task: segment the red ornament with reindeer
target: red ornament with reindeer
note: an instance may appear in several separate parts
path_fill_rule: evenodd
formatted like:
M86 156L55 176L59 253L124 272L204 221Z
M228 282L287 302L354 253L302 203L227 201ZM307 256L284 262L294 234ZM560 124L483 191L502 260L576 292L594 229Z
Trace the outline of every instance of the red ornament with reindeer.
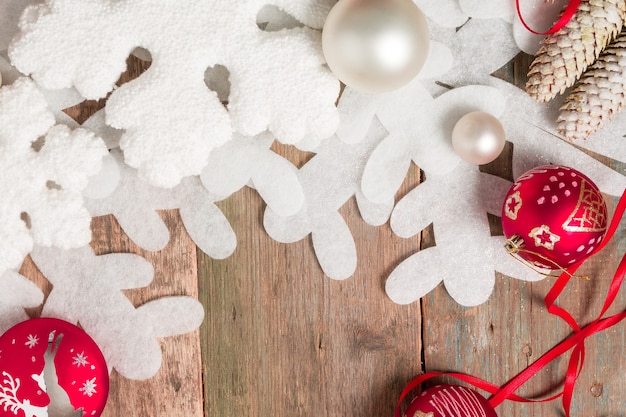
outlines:
M586 176L575 169L563 166L548 165L535 168L522 175L513 185L507 194L502 210L502 225L509 250L534 265L551 270L567 268L589 257L602 240L607 230L607 209L605 201L597 186Z
M80 328L68 322L51 318L40 318L25 321L11 328L0 337L0 417L38 417L52 415L75 416L98 416L102 413L108 396L109 382L108 369L101 351L93 340Z

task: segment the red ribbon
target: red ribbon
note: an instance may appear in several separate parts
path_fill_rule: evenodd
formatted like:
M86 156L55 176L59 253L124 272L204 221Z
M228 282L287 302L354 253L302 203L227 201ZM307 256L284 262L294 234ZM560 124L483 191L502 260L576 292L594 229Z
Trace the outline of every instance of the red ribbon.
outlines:
M565 288L571 277L583 262L579 263L568 268L567 272L560 275L544 299L548 312L561 318L568 323L573 330L573 334L544 354L536 361L502 387L500 387L476 377L460 373L430 372L421 375L412 380L401 393L395 413L395 417L401 417L401 405L404 399L410 392L428 379L441 376L448 376L467 383L493 395L489 400L490 405L494 408L506 400L521 402L547 402L562 397L562 404L567 417L569 417L574 386L583 367L585 355L585 339L592 335L617 324L626 318L626 311L604 318L603 316L615 300L626 275L626 253L622 258L609 288L603 307L595 320L581 328L572 315L565 309L556 305L556 301ZM559 393L551 397L539 400L533 400L515 395L514 392L549 363L573 348L568 365L563 390ZM618 202L612 221L602 242L594 251L592 255L604 248L614 235L626 210L626 189Z
M560 17L550 29L544 32L538 32L529 27L523 18L520 7L520 0L516 0L516 7L518 16L523 26L529 31L534 34L541 35L547 35L552 34L557 32L561 29L572 19L576 12L582 0L571 0L568 4Z

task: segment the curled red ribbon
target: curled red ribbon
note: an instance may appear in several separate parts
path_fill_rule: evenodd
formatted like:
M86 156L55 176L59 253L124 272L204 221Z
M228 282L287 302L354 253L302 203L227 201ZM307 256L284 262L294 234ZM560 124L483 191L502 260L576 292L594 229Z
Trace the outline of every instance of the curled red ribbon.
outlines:
M552 34L557 32L561 29L572 19L576 12L582 0L571 0L566 7L558 20L554 24L551 28L544 32L538 32L529 27L523 18L520 7L520 0L516 0L516 8L519 19L523 26L529 31L534 34L541 35L547 35Z
M497 386L479 378L466 374L442 372L429 372L421 375L410 381L401 393L395 412L395 417L401 417L401 406L404 399L412 390L431 378L442 376L448 376L467 383L493 395L489 400L490 405L494 408L506 400L510 400L518 402L548 402L561 397L565 415L569 417L574 387L584 363L585 353L585 339L594 334L613 326L626 319L626 311L604 318L603 316L615 300L626 275L626 253L622 258L615 273L607 294L603 307L595 320L581 328L572 315L565 309L556 305L556 301L575 272L583 262L579 262L560 275L544 299L548 312L561 318L569 324L574 333L544 354L536 361L502 387ZM573 348L567 368L563 391L551 397L538 400L529 399L515 395L515 391L552 361ZM595 250L592 255L603 249L616 232L626 210L626 189L619 201L604 240Z

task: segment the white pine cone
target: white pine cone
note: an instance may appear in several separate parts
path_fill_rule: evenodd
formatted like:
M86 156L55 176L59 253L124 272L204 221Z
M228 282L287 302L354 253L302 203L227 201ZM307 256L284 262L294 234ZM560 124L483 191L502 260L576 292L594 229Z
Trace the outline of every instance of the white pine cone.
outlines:
M570 93L561 107L557 121L557 131L568 140L586 139L612 119L613 115L621 110L626 104L626 30L603 51L598 59L580 79Z
M597 58L602 50L620 33L623 23L626 18L626 0L582 0L580 5L574 17L561 29L555 33L545 38L530 67L526 87L526 91L539 102L547 102L572 85L581 75Z

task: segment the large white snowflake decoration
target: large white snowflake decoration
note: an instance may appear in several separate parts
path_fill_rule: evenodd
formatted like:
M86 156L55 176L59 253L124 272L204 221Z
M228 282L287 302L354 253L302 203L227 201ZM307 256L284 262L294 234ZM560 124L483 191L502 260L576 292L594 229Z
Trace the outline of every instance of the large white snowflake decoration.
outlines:
M126 162L157 186L172 187L184 177L201 173L212 149L230 139L233 130L246 135L255 135L268 129L285 143L296 143L308 135L324 138L333 134L338 122L335 103L340 84L324 65L320 32L306 27L264 33L256 24L256 15L264 5L285 3L278 0L245 0L234 2L219 0L166 1L134 0L49 0L27 8L20 22L21 33L12 43L8 52L13 64L46 88L56 89L74 86L87 99L101 98L114 89L115 83L125 68L125 60L135 47L143 47L151 53L152 67L138 78L116 89L109 98L106 107L106 123L125 131L120 143ZM205 70L218 64L225 66L229 72L230 92L228 110L221 104L216 94L208 89L204 82ZM292 7L295 14L306 15L303 7ZM320 7L327 11L328 5L322 3Z
M213 151L209 159L209 163L200 176L204 185L210 192L223 198L227 197L247 185L253 186L269 207L279 215L288 216L295 214L300 210L304 202L304 194L296 173L296 167L281 156L270 150L274 137L267 133L252 137L248 137L236 134L232 140Z
M459 29L451 28L433 27L431 30L432 38L447 46L450 50L453 57L453 64L450 70L436 77L436 81L451 87L457 87L476 84L488 85L490 76L495 71L499 69L515 57L520 52L512 36L511 24L501 19L470 19ZM498 39L488 47L474 40L481 39ZM438 94L445 91L440 87Z
M116 149L111 151L115 164L100 172L98 177L109 178L119 172L119 180L108 195L87 189L95 198L87 198L85 203L92 216L99 216L113 214L126 234L138 245L144 249L154 251L162 249L169 241L169 231L157 211L168 209L179 209L180 215L187 231L198 247L213 258L221 259L231 255L236 246L236 237L229 222L219 208L214 204L218 199L204 188L198 177L185 178L178 186L170 190L152 186L139 177L136 170L123 163L121 153ZM108 184L103 188L108 189Z
M369 132L363 140L356 144L347 144L334 137L327 140L317 149L317 154L297 172L305 194L305 204L299 212L291 216L281 216L269 207L265 210L264 223L265 229L272 238L283 243L291 243L302 239L311 234L313 246L320 265L325 274L334 279L346 279L353 274L357 265L357 257L354 239L348 227L338 210L347 200L355 195L362 216L367 223L378 226L387 220L393 206L393 197L378 204L372 203L365 198L359 189L363 169L373 149L388 134L378 121L374 121Z
M441 174L452 171L461 160L452 148L450 139L453 125L449 120L457 120L470 111L484 111L498 117L504 110L504 98L495 88L483 86L467 86L451 90L435 99L423 90L409 88L402 92L402 96L393 98L394 102L404 101L400 106L405 111L396 111L383 100L379 102L375 113L385 127L390 133L375 149L365 168L362 181L363 194L372 201L382 202L392 198L402 183L412 161L427 173Z
M393 301L402 304L414 302L431 291L442 281L451 297L463 306L473 306L485 302L491 295L495 281L495 271L520 279L529 281L543 279L541 275L523 266L509 255L503 248L505 240L503 236L491 236L487 213L500 216L502 202L512 183L497 177L480 172L476 166L462 162L451 172L440 175L427 175L426 181L419 185L398 202L391 217L391 228L397 235L407 238L416 235L433 223L436 245L413 254L392 271L386 283L386 292Z
M136 308L122 291L146 286L152 281L154 273L152 265L142 257L131 254L112 254L97 256L87 247L65 251L52 248L35 247L32 253L33 261L54 287L45 301L42 317L53 317L80 324L101 348L108 365L130 379L146 379L154 375L161 366L162 358L161 347L157 338L182 334L196 329L203 321L204 313L202 305L192 297L184 296L163 297L146 303Z
M0 274L10 268L18 268L24 257L32 249L33 244L70 248L85 245L91 240L90 215L83 206L83 199L80 191L87 185L88 177L100 169L102 159L108 152L103 142L85 129L70 130L66 125L55 125L54 115L49 111L43 96L32 81L22 78L0 89L0 166L4 169L0 186L0 254Z

